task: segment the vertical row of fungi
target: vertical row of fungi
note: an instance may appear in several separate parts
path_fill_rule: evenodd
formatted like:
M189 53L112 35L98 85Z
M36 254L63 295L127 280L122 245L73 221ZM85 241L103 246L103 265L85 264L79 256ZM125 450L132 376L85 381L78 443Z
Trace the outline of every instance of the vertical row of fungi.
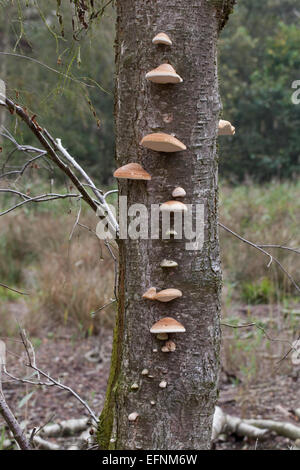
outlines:
M185 144L172 135L161 132L156 132L144 136L139 144L147 149L158 152L169 153L179 152L187 150ZM159 340L166 341L161 350L163 352L174 352L176 348L175 343L169 339L169 335L173 333L185 332L184 326L179 322L173 318L169 317L159 319L150 329L150 332L156 335ZM160 85L171 84L179 84L184 81L176 72L172 65L165 63L146 73L145 79ZM117 169L114 173L114 177L136 180L143 180L147 181L151 180L151 176L139 163L129 163ZM180 187L175 187L172 193L173 200L168 201L160 205L160 211L171 213L179 212L183 213L187 211L187 205L177 200L186 196L185 188ZM157 292L156 287L151 287L143 294L143 298L152 301L169 302L183 295L180 290L173 288L168 288ZM219 120L219 135L235 135L235 129L229 121ZM169 46L172 46L172 42L168 35L164 33L159 33L152 40L153 44L157 45L161 44ZM160 262L161 269L173 269L178 266L177 262L172 260L165 259ZM175 230L169 230L167 235L176 235Z

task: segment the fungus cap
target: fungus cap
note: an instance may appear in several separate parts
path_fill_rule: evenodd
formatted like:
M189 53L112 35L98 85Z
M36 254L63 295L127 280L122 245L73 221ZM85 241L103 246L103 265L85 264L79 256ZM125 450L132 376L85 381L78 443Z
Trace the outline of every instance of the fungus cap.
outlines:
M172 195L175 198L181 197L185 197L186 195L186 191L181 187L177 187L173 190Z
M182 297L182 293L180 290L173 288L167 288L169 289L165 289L156 294L157 295L153 298L161 302L168 302L177 298Z
M152 43L155 44L159 44L172 45L172 41L171 40L167 34L163 32L160 32L162 33L158 33L152 40Z
M156 296L156 288L154 287L149 288L143 295L143 298L151 300L154 300Z
M151 327L150 332L155 334L162 333L179 333L184 332L186 331L184 327L181 323L174 319L170 317L167 317L163 318L158 321Z
M158 133L148 134L141 140L140 144L146 148L156 151L161 152L176 152L186 150L186 146L176 138L171 135L159 132Z
M219 121L218 130L218 134L221 135L234 135L235 133L235 128L229 121L221 120Z
M117 169L114 173L114 177L119 178L127 179L140 180L151 180L151 175L143 169L143 168L140 164L136 163L129 163Z
M167 201L160 206L160 211L163 212L187 212L187 206L181 202L179 201Z
M164 268L168 268L177 267L178 265L178 263L176 261L164 259L160 264L160 267Z
M164 352L174 352L176 349L176 345L173 341L169 340L170 341L166 341L165 345L161 348L161 351Z
M148 81L149 80L154 83L163 84L171 84L182 83L183 79L178 75L173 67L169 64L163 64L147 73L145 77Z

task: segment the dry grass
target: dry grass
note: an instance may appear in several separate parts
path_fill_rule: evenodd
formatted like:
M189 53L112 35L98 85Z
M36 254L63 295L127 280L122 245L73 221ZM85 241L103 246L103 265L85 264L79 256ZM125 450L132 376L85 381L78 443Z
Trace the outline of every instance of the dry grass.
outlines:
M113 306L104 310L92 318L90 313L108 302L113 297L114 273L113 262L95 235L81 228L77 227L70 243L68 239L74 223L74 214L62 214L58 216L50 212L36 215L30 214L26 216L20 212L16 215L9 216L1 220L2 252L0 267L1 278L32 293L27 303L29 313L26 323L30 330L31 334L35 334L39 329L47 323L52 329L54 325L69 324L91 334L103 326L112 326L114 314ZM95 229L96 220L94 216L83 216L81 222ZM11 302L11 296L6 290L2 295L8 295Z
M0 281L29 291L33 294L25 301L29 312L27 324L33 334L46 325L51 329L55 325L72 325L84 332L92 333L104 325L112 327L115 305L101 311L93 320L91 312L108 302L113 297L114 269L112 261L95 236L78 226L70 244L68 239L76 217L76 207L71 210L67 204L44 206L40 209L17 211L0 219ZM222 186L221 197L220 218L223 223L252 241L263 243L285 244L291 246L299 245L297 222L299 218L299 185L274 184L265 187L241 186L234 189ZM267 259L255 250L221 230L222 261L224 275L223 314L229 317L235 303L257 304L282 302L288 294L295 295L290 283L276 267L266 268ZM300 257L283 250L272 250L293 276L298 277ZM1 289L0 298L4 301L0 306L0 312L2 316L1 331L12 329L4 326L7 306L18 302L19 298ZM83 211L81 222L95 229L96 220L93 214L87 214Z
M300 201L300 184L296 185L273 183L266 186L243 185L233 189L223 186L221 192L220 220L227 226L247 239L258 244L276 244L299 248L300 244L299 231ZM239 298L248 303L272 303L281 299L288 294L296 295L296 291L287 277L276 267L275 263L267 269L268 258L253 248L247 245L220 229L222 262L226 294ZM300 256L286 250L268 249L284 266L291 275L299 282Z

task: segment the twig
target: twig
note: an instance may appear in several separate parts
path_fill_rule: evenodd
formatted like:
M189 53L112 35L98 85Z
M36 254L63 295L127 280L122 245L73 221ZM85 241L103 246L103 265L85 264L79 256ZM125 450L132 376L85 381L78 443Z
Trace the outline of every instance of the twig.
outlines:
M96 212L98 208L97 204L93 200L89 194L85 189L80 181L70 168L59 157L53 148L49 143L44 135L50 136L46 130L41 128L37 123L37 122L31 119L26 110L25 110L20 106L16 104L10 99L6 98L5 100L5 104L0 103L0 106L3 106L7 109L13 114L16 113L25 123L37 138L47 152L48 156L68 177L80 193L87 204Z
M32 448L29 441L25 435L18 422L8 406L1 391L0 394L0 412L6 422L16 441L19 445L22 450L32 450Z
M55 386L70 393L84 406L95 423L97 424L98 420L95 414L90 407L87 402L80 397L72 388L63 384L36 366L35 361L35 356L31 356L34 349L31 343L28 339L24 330L20 330L20 335L26 354L29 363L25 366L35 371L38 375L38 380L35 381L26 379L18 378L14 376L8 372L5 366L3 366L3 370L5 374L13 380L23 383L38 386ZM47 379L46 382L39 380L39 375Z
M269 262L267 265L268 269L274 261L285 274L297 290L299 292L300 292L300 288L294 279L282 265L279 261L279 260L273 257L272 255L256 244L244 238L221 223L219 221L219 226L223 228L226 231L230 233L243 242L255 248L260 251L264 254L269 257Z
M32 57L26 56L20 54L14 53L4 52L0 52L1 55L3 55L15 57L31 61L55 73L64 77L87 87L94 88L96 88L96 86L87 84L88 83L82 82L82 81L64 73L57 70L43 63ZM100 89L99 85L98 86Z
M0 283L0 287L2 287L9 290L19 294L22 295L31 295L28 293L19 291L19 290L12 288L2 283Z
M76 219L71 232L69 237L69 241L71 241L73 235L76 227L78 225L81 213L81 200L79 200L79 207Z
M107 213L108 217L108 221L110 225L110 227L114 232L119 230L118 224L109 206L106 202L105 198L101 192L97 188L92 180L89 176L84 170L62 145L61 139L57 139L51 143L54 145L56 145L56 147L63 155L67 160L82 176L86 180L89 185L104 209Z
M79 198L83 197L78 194L71 193L67 194L61 194L51 193L40 195L34 197L30 197L25 194L21 193L18 191L10 189L0 189L0 192L6 192L13 193L17 194L25 199L21 202L0 213L0 216L6 215L8 213L28 203L35 202L39 203L40 202L44 202L51 201L59 199L72 198Z
M99 312L107 307L111 305L117 301L117 299L111 299L111 301L107 303L91 313L90 315L93 317Z
M300 250L296 249L297 248L288 247L280 245L266 244L257 244L258 247L263 248L274 248L287 250L295 253L300 254Z

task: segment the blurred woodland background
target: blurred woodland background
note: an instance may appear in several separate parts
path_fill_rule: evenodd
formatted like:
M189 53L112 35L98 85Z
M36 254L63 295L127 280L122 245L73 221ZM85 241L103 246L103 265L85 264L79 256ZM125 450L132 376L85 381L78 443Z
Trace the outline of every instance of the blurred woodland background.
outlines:
M299 180L300 131L300 106L292 103L292 82L300 79L300 0L240 0L219 41L219 77L223 108L222 118L231 121L236 128L236 136L218 139L220 167L220 221L244 237L259 244L275 244L298 248L299 242L300 185ZM110 7L85 30L73 23L68 2L42 1L0 0L0 51L8 55L0 55L0 78L6 81L8 96L27 108L28 112L37 115L37 121L48 129L54 137L62 138L64 145L90 173L102 189L116 188L112 175L115 167L113 110L114 104L114 10ZM31 292L30 296L23 297L0 287L0 335L14 337L17 319L25 325L33 337L35 346L48 348L58 325L72 332L72 338L89 338L96 334L111 333L114 317L114 304L92 317L92 312L106 303L113 297L114 266L98 239L90 231L78 226L70 243L69 238L78 210L76 202L65 200L29 206L17 210L0 218L0 282ZM270 336L293 341L299 328L300 307L296 289L275 265L267 268L268 258L221 230L222 267L224 278L222 318L233 325L253 321L268 331ZM287 347L284 343L274 343L259 330L228 330L224 330L223 353L224 382L248 392L249 384L278 375L276 361L285 354ZM54 187L63 188L70 185L56 169L35 165L17 183L19 190L32 194ZM14 134L19 143L38 145L33 136L15 117L0 109L0 122ZM295 279L299 281L300 257L287 250L271 249L273 253ZM80 223L95 230L96 218L83 206ZM0 166L2 166L13 147L9 141L1 139ZM12 205L12 195L0 195L0 206L2 210ZM293 367L289 359L282 366L278 374L294 374ZM22 153L14 155L14 166L22 161ZM247 393L247 403L246 408L253 405ZM5 187L5 180L0 179L0 187Z

